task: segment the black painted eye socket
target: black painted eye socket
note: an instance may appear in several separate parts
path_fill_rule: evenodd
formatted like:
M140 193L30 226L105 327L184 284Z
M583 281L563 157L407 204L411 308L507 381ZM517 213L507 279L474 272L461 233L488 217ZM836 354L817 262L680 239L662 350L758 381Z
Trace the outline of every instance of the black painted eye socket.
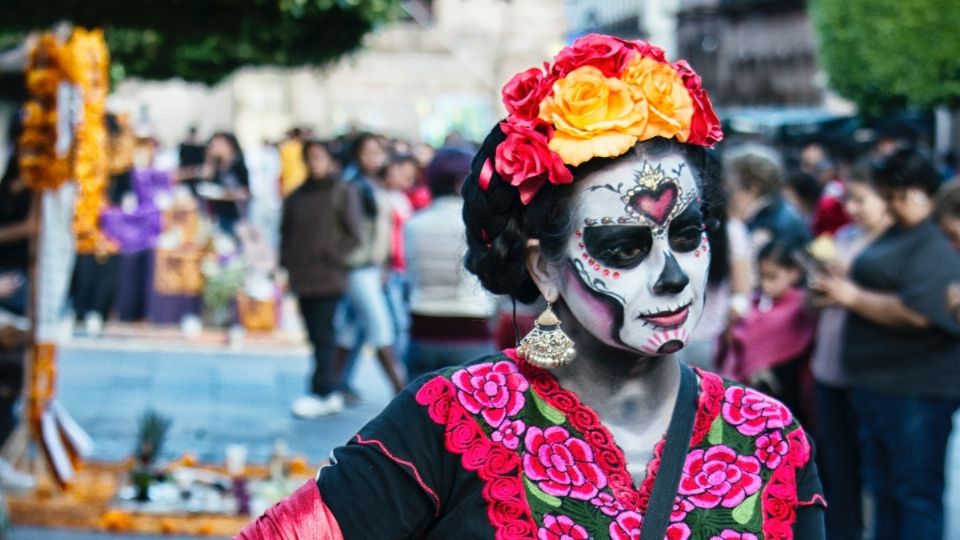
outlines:
M650 252L653 244L653 238L651 229L647 227L631 226L597 226L584 229L583 240L586 250L596 261L605 266L620 269L626 269L638 266Z
M695 250L700 245L702 233L705 229L702 214L699 209L691 205L674 220L670 225L668 233L668 239L671 249L678 252L689 252Z

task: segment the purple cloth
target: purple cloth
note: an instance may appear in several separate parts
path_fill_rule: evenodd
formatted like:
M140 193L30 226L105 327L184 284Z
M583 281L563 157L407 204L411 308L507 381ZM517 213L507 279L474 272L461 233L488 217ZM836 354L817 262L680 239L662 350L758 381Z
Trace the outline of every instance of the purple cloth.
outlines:
M117 207L110 207L101 214L101 227L106 236L118 244L121 252L130 253L154 248L157 237L162 233L162 214L153 201L158 192L171 190L171 181L169 173L161 171L147 170L135 170L132 174L132 186L138 200L138 207L130 214Z
M146 263L146 287L147 291L146 304L146 317L148 321L157 324L179 324L185 315L200 315L202 308L202 298L199 294L195 296L187 295L166 295L157 293L153 288L155 269L155 255L154 251L149 251Z

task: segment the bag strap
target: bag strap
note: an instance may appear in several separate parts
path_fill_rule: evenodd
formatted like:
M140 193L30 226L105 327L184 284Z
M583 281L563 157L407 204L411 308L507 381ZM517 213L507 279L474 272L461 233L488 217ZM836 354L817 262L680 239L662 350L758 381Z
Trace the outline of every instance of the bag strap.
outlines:
M665 537L675 500L691 438L697 409L698 388L696 375L691 368L680 363L681 375L679 392L674 412L670 421L662 454L661 463L652 489L647 511L643 518L640 540L661 540Z

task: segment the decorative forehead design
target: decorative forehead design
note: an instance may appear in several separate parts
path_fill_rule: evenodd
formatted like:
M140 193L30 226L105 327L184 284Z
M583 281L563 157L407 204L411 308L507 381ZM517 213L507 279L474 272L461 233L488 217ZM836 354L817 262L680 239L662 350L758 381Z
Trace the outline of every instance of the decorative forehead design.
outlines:
M640 162L638 169L635 162L632 181L612 183L599 181L586 189L586 194L601 192L616 195L622 205L623 212L614 217L608 215L596 216L597 204L587 204L583 225L588 226L619 224L631 224L648 226L658 235L665 232L666 225L680 214L697 196L697 191L690 174L684 175L685 165L680 159L667 171L663 162L654 165L645 160Z

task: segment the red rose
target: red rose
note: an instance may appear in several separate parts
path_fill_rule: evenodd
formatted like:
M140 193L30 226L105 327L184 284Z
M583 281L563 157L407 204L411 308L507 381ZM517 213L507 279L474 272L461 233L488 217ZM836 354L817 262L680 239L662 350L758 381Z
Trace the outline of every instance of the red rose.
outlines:
M448 396L449 388L449 382L441 376L437 376L429 381L420 388L416 395L416 401L422 405L427 405L435 401L443 399Z
M531 68L514 76L502 89L502 100L509 113L525 120L534 120L539 116L540 104L543 99L549 92L554 79L545 77L543 70L536 68Z
M516 366L510 362L502 361L495 364L485 363L470 366L455 372L451 379L458 390L457 397L461 405L472 414L480 414L489 425L494 428L498 427L506 417L517 414L523 406L525 401L523 393L528 387L528 382L517 370Z
M779 402L752 389L738 386L731 386L725 391L722 412L724 419L741 433L748 436L755 436L769 430L786 428L792 421L792 416L789 410Z
M493 446L487 441L481 439L478 444L474 444L466 449L462 456L462 464L467 470L476 471L480 470L483 466L487 457L489 448Z
M775 431L767 434L762 435L756 439L756 449L754 456L768 468L773 469L779 466L783 457L787 454L789 447L787 443L783 438L782 432Z
M688 499L698 508L713 508L719 506L733 508L758 491L762 483L759 475L760 465L756 458L749 456L740 456L732 449L723 445L717 445L705 451L700 449L691 451L687 457L681 479L678 493Z
M496 170L506 181L519 189L522 203L527 205L547 181L556 184L570 184L573 180L573 176L558 154L549 149L548 143L550 127L545 124L517 121L507 121L500 124L502 130L507 137L496 149Z
M520 501L523 488L522 482L519 478L511 476L504 476L495 478L485 484L483 490L483 496L485 500L499 501L514 500Z
M810 445L805 433L800 427L788 434L787 438L789 442L788 462L797 468L801 468L805 466L809 460L811 451Z
M446 440L448 448L453 452L462 454L472 447L482 442L485 435L476 423L470 419L465 419L464 421L456 423L446 432Z
M694 104L694 112L691 122L690 133L685 143L710 147L723 139L722 127L715 113L708 95L701 85L701 79L693 70L685 60L679 60L674 65L689 92Z
M639 540L642 523L642 516L636 512L630 511L619 514L614 522L610 522L609 531L611 540Z
M534 538L537 531L537 527L531 519L519 519L503 524L497 535L498 540L524 540Z
M569 497L582 500L589 500L596 496L607 484L607 480L602 471L595 463L592 449L583 441L573 437L566 429L560 426L549 427L545 430L532 426L527 429L525 440L525 450L522 459L525 474L529 479L537 482L539 487L545 492L556 497Z
M792 538L792 526L796 518L795 510L797 497L795 482L795 471L789 467L783 467L774 471L767 485L764 489L761 496L761 505L763 517L763 530L765 538L776 539L787 539Z
M587 540L589 535L585 528L566 515L556 515L548 514L543 517L543 525L538 532L537 540Z
M479 472L480 478L487 480L511 473L517 469L519 465L519 459L516 454L505 449L497 445L491 445L485 461Z
M555 58L551 73L557 79L562 78L572 71L585 65L589 65L597 68L607 77L618 77L626 65L637 53L636 47L621 39L599 34L589 34L576 40L572 45L561 50Z

